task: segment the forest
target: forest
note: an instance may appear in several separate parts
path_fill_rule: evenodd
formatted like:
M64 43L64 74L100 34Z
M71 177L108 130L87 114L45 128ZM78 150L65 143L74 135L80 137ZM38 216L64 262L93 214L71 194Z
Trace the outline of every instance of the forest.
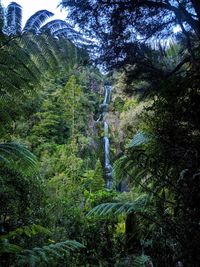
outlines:
M38 10L23 23L23 6L17 2L0 3L0 267L200 267L200 0L57 0L59 8L66 11L67 16L65 20L53 19L53 13L48 10L48 3L45 10Z

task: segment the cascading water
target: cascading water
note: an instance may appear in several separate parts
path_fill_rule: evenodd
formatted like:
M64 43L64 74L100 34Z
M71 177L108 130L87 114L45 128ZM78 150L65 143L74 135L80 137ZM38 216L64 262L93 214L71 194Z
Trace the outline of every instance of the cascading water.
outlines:
M106 188L111 189L112 187L112 167L110 161L110 151L109 134L109 130L108 125L104 118L105 115L108 110L108 108L110 101L111 97L112 87L107 85L107 86L104 87L105 92L104 93L104 99L103 103L100 107L101 113L97 121L98 122L102 120L103 121L104 129L104 139L103 137L104 143L104 166L105 176Z

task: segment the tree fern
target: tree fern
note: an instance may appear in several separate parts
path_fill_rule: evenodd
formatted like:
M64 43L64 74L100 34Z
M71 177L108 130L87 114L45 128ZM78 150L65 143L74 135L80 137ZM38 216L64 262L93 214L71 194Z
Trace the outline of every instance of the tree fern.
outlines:
M14 119L13 114L17 113L16 108L17 106L17 111L26 98L39 87L41 78L47 70L53 73L55 68L61 67L62 68L71 67L78 62L77 49L67 40L55 40L54 36L40 35L34 35L30 33L19 37L12 38L2 33L0 38L1 42L0 51L0 107L1 124L5 126L10 120ZM21 145L12 143L2 143L0 146L0 162L10 168L12 167L17 170L31 172L36 166L36 161L33 155ZM19 31L20 17L21 11L20 6L13 2L8 7L6 20L9 26L10 25L15 22L16 30ZM33 28L40 27L42 22L48 17L53 14L49 12L41 11L26 23L26 30ZM1 7L1 16L0 20L3 15L3 9Z
M61 40L57 40L50 36L44 35L34 35L31 34L10 40L8 44L6 44L6 39L4 35L5 43L0 49L0 76L1 80L0 85L0 100L1 106L0 111L4 119L5 117L5 122L8 121L9 114L12 110L13 105L11 103L15 102L15 106L19 106L24 101L24 97L26 98L35 92L36 85L40 85L41 78L48 69L48 73L53 73L55 68L72 68L79 61L78 57L80 53L75 46L65 39Z
M123 155L123 156L116 160L113 165L113 175L114 179L117 184L123 180L125 180L126 176L126 173L124 173L124 169L127 163L128 159L126 155Z
M75 44L80 47L88 45L89 46L92 42L84 37L78 32L74 30L72 26L65 21L57 19L49 22L45 24L45 21L54 15L53 13L47 10L40 10L32 15L27 21L23 29L21 25L22 17L22 7L18 4L12 1L8 6L6 10L6 15L4 19L5 23L4 24L4 33L8 36L16 36L33 33L38 35L39 34L46 33L58 38L62 37L66 38L71 41ZM3 17L3 11L2 14Z

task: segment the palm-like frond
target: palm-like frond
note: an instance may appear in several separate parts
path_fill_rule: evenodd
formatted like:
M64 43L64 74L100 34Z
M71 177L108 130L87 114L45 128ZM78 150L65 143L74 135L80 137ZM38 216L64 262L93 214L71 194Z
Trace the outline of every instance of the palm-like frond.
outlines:
M133 136L133 138L128 145L127 148L128 149L126 154L122 156L114 162L113 167L113 176L116 182L120 182L123 180L127 180L125 181L132 183L132 181L135 185L139 183L140 185L147 175L147 172L145 167L148 162L148 157L144 154L143 150L144 146L148 145L153 140L152 136L142 132L139 132Z
M66 38L72 42L78 47L87 49L88 50L90 46L93 46L94 44L94 42L93 41L86 38L83 35L76 31L72 28L65 28L58 30L53 33L53 35L59 38L62 37Z
M43 72L44 71L48 69L49 72L54 70L52 69L56 67L56 66L63 63L63 61L58 61L54 51L55 49L56 44L55 43L51 44L50 45L49 40L53 37L49 36L49 37L45 35L34 35L33 37L32 35L32 40L29 39L27 45L28 50L30 50L34 49L33 58L34 61L36 65L40 66ZM61 53L61 51L58 52Z
M144 168L141 169L137 164L136 159L132 158L131 158L127 155L123 155L123 156L116 160L113 165L113 177L116 184L118 184L123 181L127 183L128 186L132 184L136 185L140 184L142 180L146 177L146 169ZM137 157L138 155L139 154L135 155Z
M32 173L36 171L37 169L37 161L35 156L26 148L22 145L18 143L1 143L0 146L0 163L4 165L9 168L15 169L23 173Z
M76 44L82 44L88 45L92 44L92 41L86 38L81 34L78 31L74 30L72 26L65 21L57 19L58 20L53 20L41 27L40 32L50 32L51 35L57 37L57 38L64 37Z
M2 239L7 239L9 240L18 237L22 235L24 235L30 238L31 237L37 235L37 234L41 234L50 235L51 231L46 228L38 224L33 224L31 225L18 227L18 228L14 230L9 232L10 233L5 234L0 237L0 241Z
M41 70L42 63L37 65L32 59L33 53L29 46L23 44L23 38L11 40L8 45L4 45L0 50L0 76L1 80L0 85L0 98L1 106L0 110L5 113L6 111L11 112L14 102L15 106L18 106L20 102L24 99L25 95L29 95L34 92L34 84L39 83L39 78L42 74Z
M22 15L22 7L18 4L15 2L11 2L8 6L6 10L6 18L5 16L6 24L4 30L7 35L15 35L21 33Z
M53 32L53 35L56 37L68 37L72 35L74 33L76 33L76 31L75 31L71 28L61 28L63 29L58 29Z
M113 172L112 170L113 176L114 178L117 183L118 183L126 177L126 174L124 173L124 169L128 161L128 159L126 155L125 155L121 157L114 162L113 167Z
M0 53L2 57L1 58L2 61L0 61L1 77L4 83L8 82L11 80L16 82L12 83L15 87L16 90L16 88L20 89L20 87L24 86L29 87L29 82L32 81L33 77L33 72L27 68L26 64L21 62L21 59L14 54L13 51L8 54L7 51L3 52L3 51ZM14 93L19 93L18 90ZM17 64L21 64L20 66Z
M21 53L25 53L30 55L30 59L28 64L34 65L29 67L33 70L35 65L36 69L37 67L39 78L44 71L44 70L49 68L49 60L50 60L46 54L47 53L43 53L42 48L47 45L46 44L42 45L43 40L40 40L41 44L39 44L39 39L43 39L42 36L40 36L29 34L30 35L23 36L20 38L19 43L20 47L20 51L22 50L23 52Z
M150 138L147 134L140 132L136 134L135 134L133 138L129 144L128 147L131 148L140 146L145 144L149 142Z
M103 216L108 215L114 214L116 215L121 214L123 213L128 214L132 212L144 212L147 204L148 198L146 195L142 195L136 199L132 202L128 202L122 203L124 202L108 203L104 203L97 206L91 210L88 214L88 216L95 215Z
M30 40L32 40L32 38L30 39L29 37L27 45L29 46L24 46L24 40L27 40L27 37L21 37L20 40L13 40L12 43L12 48L11 50L7 50L7 57L10 57L10 61L9 64L14 61L18 66L18 69L20 66L21 72L22 72L24 76L29 77L32 83L33 78L36 81L38 81L38 79L42 72L41 67L42 69L43 64L37 65L35 63L32 59L33 53L34 55L32 47L30 47Z
M40 10L31 16L27 21L23 29L23 32L28 33L26 32L38 33L42 24L49 18L54 15L52 12L45 10Z
M40 31L43 32L49 32L54 35L54 32L58 30L66 28L70 29L71 27L68 23L62 20L58 19L54 20L53 20L47 23L43 26L41 27Z
M55 258L63 258L68 252L84 248L84 245L76 241L72 240L66 240L68 241L58 242L60 243L51 244L47 246L40 247L36 247L30 250L24 250L22 254L18 256L18 265L21 266L38 266L39 263L43 263L50 264L50 262L55 260Z
M0 238L0 254L8 253L12 253L13 254L21 252L23 250L22 247L19 246L14 244L10 243L8 239L4 238Z
M1 4L1 1L0 3L0 35L2 35L3 28L4 22L4 10Z

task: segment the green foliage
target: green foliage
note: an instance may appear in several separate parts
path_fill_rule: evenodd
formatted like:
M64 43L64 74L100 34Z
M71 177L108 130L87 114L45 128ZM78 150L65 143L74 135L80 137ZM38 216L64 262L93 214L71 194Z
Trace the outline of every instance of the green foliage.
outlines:
M26 148L20 144L16 143L4 143L0 144L0 158L1 166L2 164L11 169L15 169L15 170L24 174L28 174L33 173L37 171L37 161L35 156Z
M19 236L23 234L27 236L27 237L31 237L38 234L42 233L43 234L49 235L50 233L50 231L44 227L40 225L33 224L33 225L16 228L14 231L10 231L9 233L2 236L1 237L1 238L14 239L18 236Z
M127 146L123 156L116 160L114 164L114 175L117 181L123 181L127 183L129 188L136 187L146 194L149 203L145 212L136 214L140 230L139 234L142 248L145 254L150 255L158 266L172 266L174 255L182 257L182 256L188 254L181 260L191 266L197 265L199 252L196 250L199 237L197 234L194 217L191 219L193 209L197 212L199 195L195 190L199 185L195 179L198 175L199 167L199 158L194 156L194 150L198 155L197 149L199 141L199 121L192 119L199 114L199 109L196 102L199 98L197 76L197 70L195 66L191 67L186 63L182 62L181 56L177 47L170 46L166 60L161 61L161 64L169 64L166 68L170 69L169 66L173 61L181 66L176 73L172 73L161 82L153 86L159 88L153 100L140 116L139 120L141 121L139 133L135 135L130 144ZM191 232L196 233L190 248L187 246ZM196 65L199 61L198 54L194 51L196 58ZM131 201L127 198L127 204ZM195 216L199 217L195 211ZM172 247L176 243L176 248ZM128 129L124 129L126 133Z
M67 82L63 91L64 96L64 98L66 93L66 108L68 109L66 112L66 119L70 125L71 130L71 134L72 136L76 133L77 133L76 129L76 125L81 112L80 113L81 103L81 98L83 98L83 92L80 86L80 85L77 84L75 76L71 76Z
M22 251L23 249L23 248L17 245L11 243L5 238L0 238L0 256L5 253L18 253Z
M130 98L132 99L129 99L125 102L123 107L123 111L126 111L131 109L137 106L138 102L135 98Z
M5 44L1 46L0 53L2 62L0 70L1 82L1 98L0 96L1 107L0 112L2 121L5 125L9 123L9 120L13 120L22 114L24 102L29 100L31 97L36 96L36 91L38 94L38 89L41 89L41 79L45 80L45 75L47 72L47 68L49 74L54 75L54 70L56 66L59 70L72 68L76 64L81 61L82 56L78 53L76 48L66 40L56 40L49 36L41 36L25 35L25 36L11 40L4 36L4 40ZM72 54L71 58L65 55ZM4 127L1 131L5 131Z
M194 252L187 246L189 253L194 259L198 248L198 232L194 230L200 220L193 218L192 214L198 215L198 193L198 167L194 167L193 162L198 166L198 160L188 156L197 145L199 140L197 124L198 119L191 119L198 107L197 103L198 79L194 74L195 68L190 69L188 55L181 45L170 46L165 50L159 51L158 47L152 48L148 45L128 43L129 48L122 51L128 56L128 62L135 65L125 66L113 93L114 103L106 117L110 127L110 132L114 178L117 189L127 191L123 193L104 189L103 158L100 151L103 146L96 121L99 114L99 105L101 101L102 83L106 78L91 66L86 66L88 57L85 51L77 48L65 38L71 34L71 39L75 42L84 41L71 26L60 20L45 22L52 14L45 10L35 14L28 20L24 29L20 30L20 5L17 10L12 9L16 4L12 3L9 7L8 15L12 19L16 10L16 20L10 21L10 35L1 34L0 44L1 68L0 104L1 126L0 130L1 140L0 150L1 154L0 197L1 263L6 266L92 266L118 266L125 259L129 259L133 267L151 265L150 254L156 266L173 266L172 259L182 256L185 251L182 246L180 240L187 244L190 229L195 234L192 242L195 246ZM152 96L160 85L160 93L151 101L141 104L133 94L155 87ZM121 20L121 13L116 15L116 4L110 3L115 7L104 14L104 18L113 15L113 21L119 18L117 32L125 22ZM38 156L39 165L33 155L22 146L10 140L18 140L26 145ZM115 43L111 43L109 53L105 55L105 59L115 57ZM195 196L196 200L186 196L189 188ZM178 64L184 64L175 72L177 77L171 75ZM122 36L118 35L114 39L117 44ZM20 39L14 35L19 32L23 33ZM108 50L106 41L102 50ZM85 1L83 8L88 9ZM182 114L181 120L176 114ZM114 37L107 32L107 37ZM108 64L115 65L117 61ZM178 144L175 149L172 144ZM59 35L59 39L52 38ZM39 173L35 170L39 166ZM192 167L192 174L188 171ZM189 231L185 226L187 222ZM104 19L100 23L106 23Z
M142 254L144 255L136 256L133 261L133 266L136 267L146 267L150 260L149 256Z
M84 185L89 192L95 192L104 188L104 184L105 184L103 177L103 171L102 166L100 161L99 159L96 163L95 168L94 170L87 170L84 174L84 181L83 179Z
M50 233L50 231L40 225L34 225L36 224L33 225L16 228L15 230L11 231L7 234L1 235L0 240L0 254L9 253L18 253L23 251L23 249L22 247L15 244L9 242L13 242L17 239L19 239L24 235L29 238L36 235L41 234L49 235Z
M96 215L103 216L113 214L119 215L117 214L125 213L127 214L133 212L144 212L146 204L147 204L147 196L145 195L141 195L141 196L134 200L134 202L127 203L104 203L97 206L91 210L88 214L88 216L90 216L94 214Z
M125 104L124 105L124 100L122 98L118 97L114 100L114 109L119 112L122 112L123 108Z
M25 250L18 256L17 265L18 266L29 266L40 266L41 263L45 263L49 264L51 262L55 263L53 262L57 259L65 257L65 256L69 251L73 251L75 250L84 248L84 246L78 242L77 242L73 240L69 240L65 241L41 247L36 247L30 250Z
M91 66L83 66L88 62L88 57L85 51L77 48L71 43L61 36L65 37L71 34L74 42L84 41L80 34L77 39L77 33L70 26L68 30L63 30L67 23L58 20L42 25L51 14L46 10L37 12L27 22L24 29L20 28L20 17L21 7L15 3L11 3L8 8L7 26L1 22L3 30L0 37L1 75L0 95L1 109L0 107L1 125L0 132L1 138L0 153L1 157L0 194L0 237L1 265L6 266L66 266L101 266L107 266L107 262L114 265L116 252L119 251L118 243L114 238L115 220L102 220L95 218L86 218L85 214L94 206L105 201L110 201L117 192L109 192L104 189L103 169L99 156L96 152L96 140L93 116L97 116L103 77L98 71ZM17 140L21 143L25 143L37 156L37 158L23 146L10 140ZM52 38L56 35L59 39Z
M148 143L149 139L149 136L147 134L141 133L136 133L138 134L134 135L133 139L131 141L128 146L130 148L137 147L145 144Z

